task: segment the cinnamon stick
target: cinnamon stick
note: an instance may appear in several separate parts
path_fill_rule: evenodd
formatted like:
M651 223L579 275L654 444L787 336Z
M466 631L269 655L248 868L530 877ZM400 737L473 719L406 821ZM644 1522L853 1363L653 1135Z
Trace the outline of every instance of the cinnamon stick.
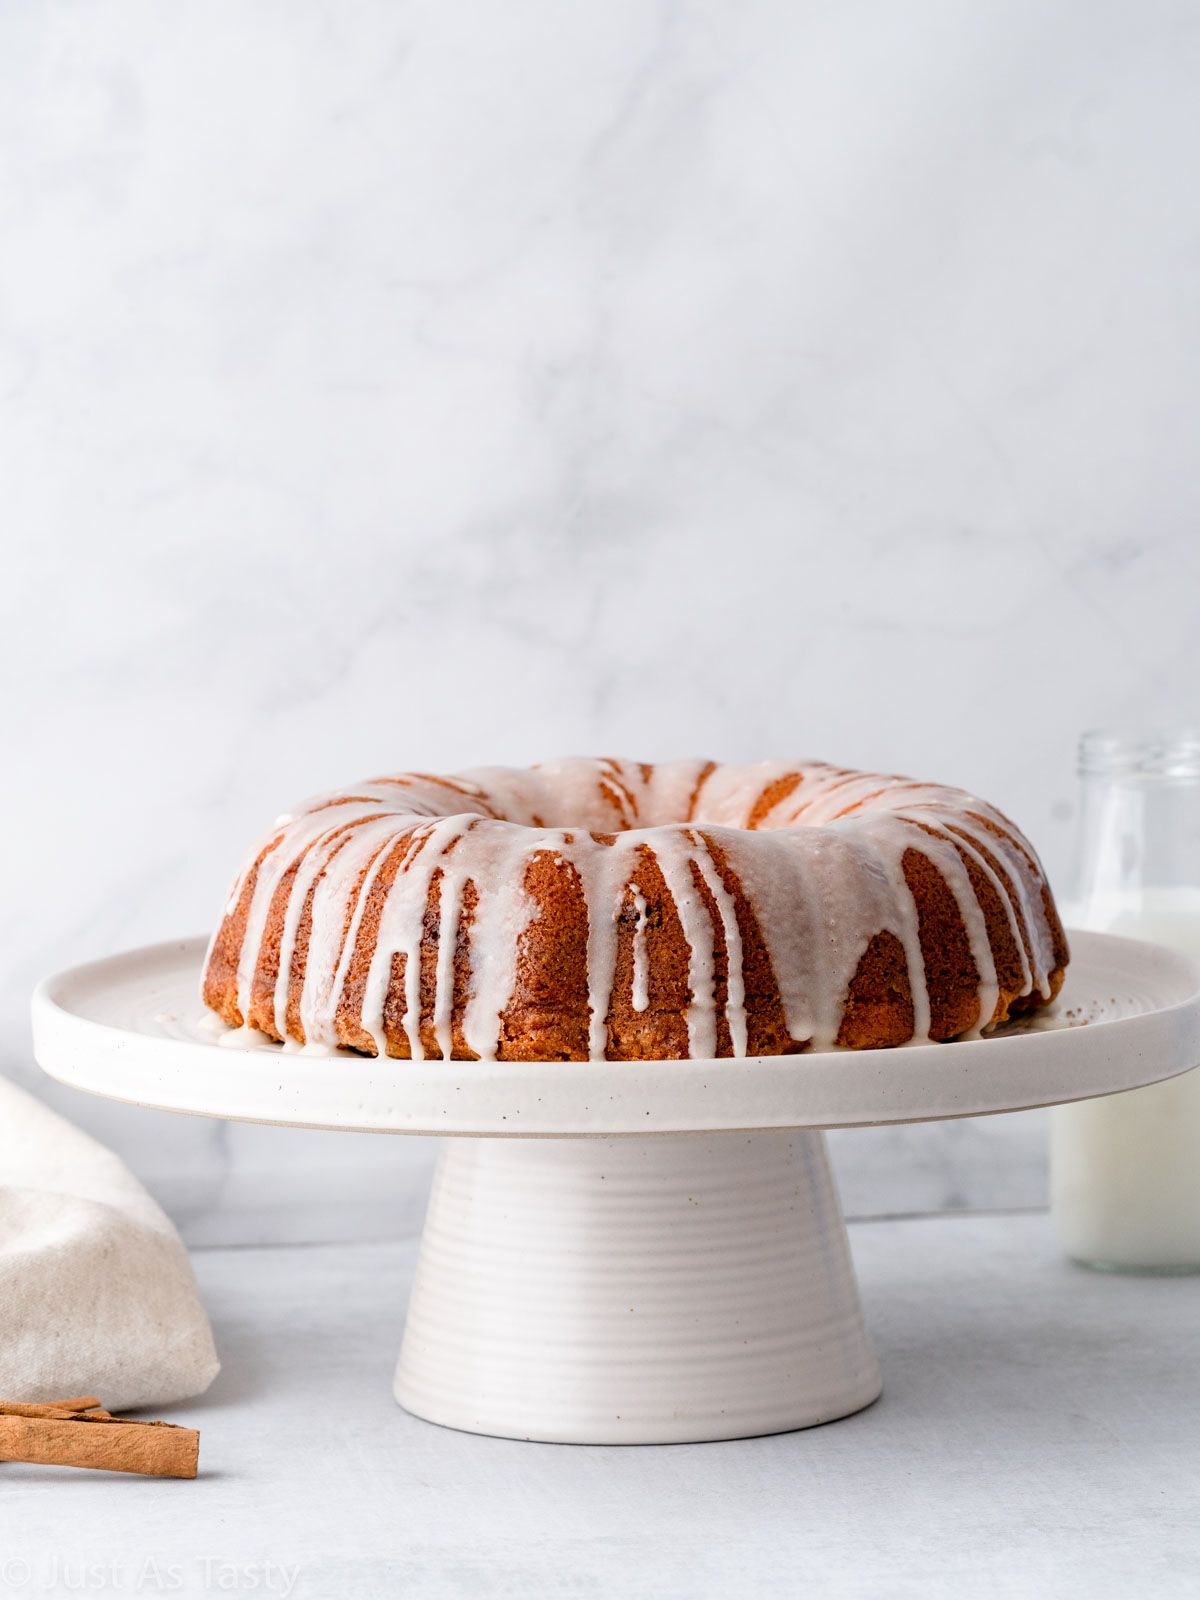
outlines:
M93 1416L107 1417L112 1414L99 1409L99 1401L94 1396L65 1401L46 1403L35 1403L0 1402L0 1416L7 1415L30 1417L58 1417L80 1413L89 1413Z
M101 1409L94 1396L53 1404L0 1403L0 1460L52 1465L64 1465L161 1476L196 1478L199 1432L163 1422L146 1422L116 1417Z

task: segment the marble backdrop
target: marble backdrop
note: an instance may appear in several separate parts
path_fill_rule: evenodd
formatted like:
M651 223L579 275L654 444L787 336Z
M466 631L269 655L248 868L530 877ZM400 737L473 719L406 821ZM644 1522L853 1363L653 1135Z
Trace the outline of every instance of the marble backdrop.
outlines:
M122 947L210 927L247 839L293 798L363 774L590 752L754 758L799 752L976 787L1026 826L1061 882L1072 837L1072 744L1087 724L1188 720L1200 704L1198 82L1200 18L1187 0L908 0L511 1L36 0L0 8L0 451L6 800L0 1063L118 1147L199 1240L376 1236L414 1224L433 1148L425 1143L215 1125L95 1102L40 1082L28 1048L26 994L42 972ZM1040 1203L1044 1124L1029 1117L838 1137L842 1184L855 1211Z

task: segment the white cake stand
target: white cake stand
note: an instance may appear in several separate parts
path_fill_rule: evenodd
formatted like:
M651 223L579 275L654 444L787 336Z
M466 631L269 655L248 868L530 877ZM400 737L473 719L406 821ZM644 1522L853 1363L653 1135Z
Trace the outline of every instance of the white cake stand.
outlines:
M983 1041L743 1060L541 1064L384 1061L344 1052L318 1057L228 1033L198 1002L203 940L161 945L82 966L44 981L33 997L36 1058L61 1083L139 1105L217 1117L318 1128L456 1136L446 1141L435 1179L395 1385L398 1401L416 1415L457 1428L512 1437L565 1442L654 1443L712 1440L795 1429L845 1416L877 1398L881 1380L864 1325L843 1221L821 1129L980 1115L1106 1094L1164 1079L1200 1063L1200 975L1188 959L1155 945L1075 932L1068 981L1050 1016Z

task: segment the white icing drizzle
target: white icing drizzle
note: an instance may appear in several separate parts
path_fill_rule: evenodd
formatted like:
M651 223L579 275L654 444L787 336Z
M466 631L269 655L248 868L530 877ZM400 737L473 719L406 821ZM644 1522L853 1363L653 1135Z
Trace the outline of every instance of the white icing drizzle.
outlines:
M339 986L337 982L348 922L353 922L362 897L356 893L362 875L394 831L394 819L371 816L346 827L310 852L297 875L288 906L274 999L276 1026L282 1034L297 931L308 891L300 885L314 885L304 979L299 998L300 1023L308 1042L331 1038Z
M480 872L474 882L478 898L471 926L470 942L472 953L469 990L462 1029L468 1048L482 1060L495 1060L502 1018L514 990L521 940L539 906L525 891L524 880L531 858L524 830L501 823L487 823L479 829L492 837L488 874ZM561 855L562 835L539 833L539 848ZM471 842L478 847L483 841L477 835ZM476 951L487 954L482 961L475 956Z
M721 921L727 957L727 996L725 1014L730 1033L732 1051L735 1058L744 1058L747 1051L747 1021L746 1017L742 942L734 901L721 880L707 850L697 852L695 859L705 883L716 904Z
M654 853L681 922L684 937L689 949L689 978L690 1000L687 1012L688 1052L691 1059L705 1059L716 1055L716 1027L714 985L714 946L712 921L697 888L691 869L695 849L689 834L685 829L663 829L663 839L656 841Z
M791 1038L823 1050L836 1045L850 983L872 938L891 933L904 951L914 1014L913 1041L928 1039L931 1019L915 901L904 880L903 859L911 849L931 862L957 904L978 976L976 1034L990 1025L1002 995L986 919L967 866L990 885L1004 912L1020 960L1021 994L1047 996L1054 954L1040 867L1020 834L985 803L961 791L813 763L777 762L715 767L700 760L649 765L608 759L559 761L530 769L486 768L447 778L405 773L318 798L278 820L241 871L226 907L227 930L246 899L232 1000L247 1019L262 945L274 926L279 940L278 969L269 1011L279 1036L288 1034L288 1004L306 904L311 904L298 1016L306 1053L321 1054L338 1046L338 1017L350 972L366 970L359 1015L349 1015L382 1054L387 1048L386 1008L398 959L404 963L402 1030L413 1060L423 1060L421 951L434 928L426 921L437 883L436 950L426 1031L444 1060L455 1049L456 954L461 944L469 962L458 1031L470 1054L494 1060L518 978L521 944L542 908L525 887L530 864L543 852L576 882L587 913L588 1050L593 1059L606 1056L623 907L633 903L631 1010L644 1017L652 1004L650 921L656 910L645 863L656 866L683 932L688 960L687 1051L693 1059L715 1056L718 1041L717 928L726 954L724 1014L733 1056L745 1056L748 1043L742 932L735 903L708 841L741 887L766 946ZM380 910L368 959L359 942L372 936L365 909L376 902ZM271 923L277 894L283 921Z
M979 1037L983 1027L991 1022L999 995L999 985L985 917L961 857L952 843L942 835L926 835L921 849L937 868L954 895L966 929L970 951L978 976L978 992L979 1010L976 1022L961 1037Z
M1017 950L1022 973L1021 997L1030 994L1034 987L1034 979L1016 909L1002 879L992 866L986 844L968 829L956 827L952 830L957 846L968 855L977 868L991 883L1006 914L1012 939Z
M588 911L587 964L589 995L589 1058L603 1059L608 1048L607 1019L611 1001L618 945L618 921L627 873L637 868L636 853L626 865L630 840L641 836L628 834L616 839L612 845L599 845L586 853L581 869L579 851L573 852L572 864L580 871Z
M216 1041L219 1046L229 1048L247 1048L260 1044L265 1040L266 1036L246 1024L239 1027L229 1029L220 1035Z
M647 1010L649 1005L649 968L646 944L646 921L647 903L639 888L635 885L630 885L636 919L633 935L633 969L631 1003L633 1009L639 1013Z
M432 1024L432 1029L442 1059L450 1059L452 1055L452 1020L455 983L455 965L463 889L467 880L463 871L454 867L452 858L450 867L444 869L439 884L439 909L440 915Z

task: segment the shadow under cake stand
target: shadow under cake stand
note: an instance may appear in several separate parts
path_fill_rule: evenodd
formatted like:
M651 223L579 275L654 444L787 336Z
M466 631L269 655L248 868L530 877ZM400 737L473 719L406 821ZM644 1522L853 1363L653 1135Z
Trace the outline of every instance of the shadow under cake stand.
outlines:
M318 1057L227 1031L198 1000L204 940L159 945L81 966L44 981L32 1002L36 1058L52 1077L82 1090L148 1107L226 1118L326 1129L447 1135L434 1181L395 1383L396 1399L413 1414L458 1429L525 1439L597 1443L662 1443L725 1439L801 1428L851 1414L876 1399L882 1382L864 1325L845 1227L821 1129L941 1119L1015 1110L1132 1089L1200 1064L1200 974L1184 956L1142 942L1077 931L1064 992L1036 1021L986 1039L872 1051L733 1060L521 1064L374 1059L343 1051Z

